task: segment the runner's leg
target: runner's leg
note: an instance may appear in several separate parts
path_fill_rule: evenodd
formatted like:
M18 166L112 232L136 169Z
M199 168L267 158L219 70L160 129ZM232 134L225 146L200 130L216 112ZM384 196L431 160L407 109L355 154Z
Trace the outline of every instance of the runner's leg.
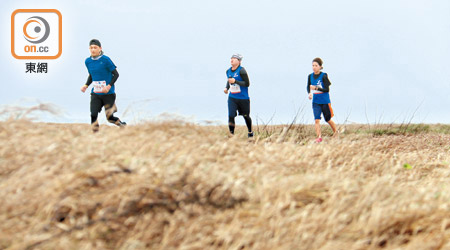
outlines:
M252 131L252 121L250 116L245 115L243 116L246 123L247 129L248 127L248 132L251 133Z
M99 96L95 94L91 94L90 110L91 114L91 124L93 132L97 132L99 129L98 117L98 113L101 112L102 106L103 106L102 101L99 97Z
M229 123L228 127L229 125L229 130L231 134L234 134L235 128L235 117L233 117L229 116Z
M108 122L112 123L118 126L121 126L121 122L119 118L114 116L114 113L117 112L117 107L115 104L116 95L114 94L109 94L111 95L106 95L104 96L105 108L105 112Z
M331 120L329 120L328 123L332 129L333 131L333 136L337 135L337 131L336 124Z
M316 119L315 122L315 129L317 137L319 138L323 137L321 135L320 123L320 119Z
M235 128L235 118L237 114L236 110L237 112L238 107L234 99L232 98L228 98L228 106L229 126L229 130L231 134L234 134Z
M331 104L325 104L327 105L323 105L323 112L325 120L325 121L329 124L333 131L333 135L334 137L337 133L336 134L337 128L336 130L336 125L331 119L334 115L333 110L331 106Z
M241 100L240 107L241 105L240 109L242 112L243 117L245 121L246 125L248 129L249 137L251 137L253 136L252 127L252 121L250 115L250 100Z
M321 138L320 121L321 119L322 109L320 105L321 104L313 103L312 102L314 116L315 120L315 129L317 137L317 138Z

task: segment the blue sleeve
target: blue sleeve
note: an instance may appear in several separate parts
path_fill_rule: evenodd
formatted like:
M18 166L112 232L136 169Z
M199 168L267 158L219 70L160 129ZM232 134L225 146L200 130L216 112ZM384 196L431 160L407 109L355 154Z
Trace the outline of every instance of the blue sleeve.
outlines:
M85 65L89 73L90 73L88 65L89 58L88 57L85 61Z
M115 65L109 57L105 57L106 60L105 61L107 69L111 72L115 70L113 69L116 69L116 66Z

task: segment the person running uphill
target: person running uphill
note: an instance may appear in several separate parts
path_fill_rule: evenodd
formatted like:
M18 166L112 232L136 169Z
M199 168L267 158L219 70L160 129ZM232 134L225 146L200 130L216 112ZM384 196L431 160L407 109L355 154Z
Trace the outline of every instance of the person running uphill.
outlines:
M248 93L248 89L250 82L245 68L241 66L241 62L243 57L239 54L234 54L231 58L231 66L226 72L228 79L223 93L228 94L229 91L228 104L229 128L230 133L234 136L235 126L235 118L237 115L237 110L244 118L245 122L248 129L248 138L253 138L252 125L252 121L250 117L250 99Z
M121 127L127 124L113 115L117 110L115 103L116 96L115 91L115 87L114 85L118 78L119 74L114 64L110 58L103 54L103 53L100 41L96 39L92 39L89 44L89 48L91 56L85 60L85 64L88 70L89 74L86 84L81 87L83 94L92 82L93 86L91 93L90 109L91 115L91 123L94 133L99 131L98 115L101 111L102 107L105 107L105 111L106 117L109 122Z
M315 129L317 136L316 142L318 143L322 142L322 138L320 126L321 114L323 113L325 121L330 125L333 131L333 136L337 134L336 125L331 119L334 115L331 105L329 93L329 88L331 84L326 73L322 72L321 73L323 62L321 58L315 58L312 63L312 67L313 71L308 77L307 90L309 99L312 100L312 105L315 121Z

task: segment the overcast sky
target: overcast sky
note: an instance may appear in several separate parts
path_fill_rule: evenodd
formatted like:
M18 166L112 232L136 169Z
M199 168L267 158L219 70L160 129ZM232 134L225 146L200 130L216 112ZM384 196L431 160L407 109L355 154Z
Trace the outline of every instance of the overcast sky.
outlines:
M0 105L32 105L39 102L55 104L65 113L61 117L48 119L63 122L90 122L89 94L79 92L88 75L83 61L89 56L88 45L90 38L100 39L104 51L114 62L120 75L116 85L118 116L129 123L145 119L153 119L162 113L170 113L184 116L196 121L212 121L227 122L227 96L222 92L226 82L225 72L230 66L230 57L234 52L244 55L242 64L247 70L250 80L251 116L255 122L266 123L273 117L272 123L290 123L297 111L301 110L299 122L313 123L311 104L306 95L307 75L312 72L311 61L315 56L324 59L324 69L332 83L330 94L336 122L402 122L411 118L417 108L413 122L438 123L450 123L450 68L448 63L450 54L450 0L371 0L271 1L267 0L215 1L208 0L186 1L141 1L93 0L49 1L1 0L0 5L1 29L4 35L0 36L0 65L1 79ZM10 34L11 14L15 9L51 8L60 10L63 20L63 53L57 60L17 60L11 54ZM48 74L25 74L25 62L48 62ZM245 124L239 116L237 124Z

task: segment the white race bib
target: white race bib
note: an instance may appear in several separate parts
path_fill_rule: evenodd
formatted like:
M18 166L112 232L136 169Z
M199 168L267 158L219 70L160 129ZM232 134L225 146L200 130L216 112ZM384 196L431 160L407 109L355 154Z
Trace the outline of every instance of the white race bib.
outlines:
M312 90L312 93L315 94L320 94L324 92L317 90L316 90ZM319 85L312 85L318 87L319 88L323 88L321 83L320 82L319 80Z
M241 92L240 85L236 84L231 84L230 87L230 91L232 94L236 94Z
M105 87L106 87L106 81L93 81L92 84L93 82L94 93L102 93L102 88Z

